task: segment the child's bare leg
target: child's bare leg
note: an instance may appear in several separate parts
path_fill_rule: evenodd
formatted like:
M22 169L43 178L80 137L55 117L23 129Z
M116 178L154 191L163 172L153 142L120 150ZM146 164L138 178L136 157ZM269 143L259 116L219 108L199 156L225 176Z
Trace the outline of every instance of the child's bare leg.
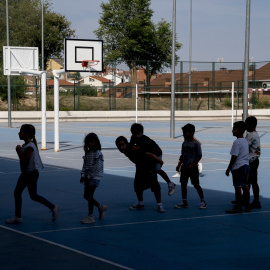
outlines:
M235 187L235 191L236 205L240 207L241 207L242 196L241 187Z
M136 191L137 198L139 202L142 201L143 201L143 191Z
M195 190L196 189L201 200L204 200L204 194L202 189L200 185L194 185Z
M157 203L161 203L162 202L161 199L161 194L160 189L159 191L155 191L154 193Z
M181 182L181 188L182 200L187 200L187 185L186 184L182 184Z
M244 201L246 207L249 207L250 201L250 191L248 186L242 186L243 193L243 197Z
M254 183L253 182L252 187L254 198L254 202L259 202L259 192L260 192L258 183Z
M167 184L171 183L171 181L166 173L166 172L161 169L162 170L158 170L157 172L167 183Z

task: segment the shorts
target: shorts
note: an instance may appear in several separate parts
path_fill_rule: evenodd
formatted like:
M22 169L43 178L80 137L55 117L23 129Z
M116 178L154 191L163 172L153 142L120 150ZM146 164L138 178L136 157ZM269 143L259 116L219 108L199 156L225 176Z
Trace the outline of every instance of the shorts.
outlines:
M200 185L199 180L199 173L198 166L195 166L191 169L183 168L181 169L180 182L183 185L187 185L188 183L188 182L189 177L193 186L197 186Z
M249 165L244 165L239 168L235 170L232 170L233 186L236 187L248 186L249 185L248 181L249 173Z
M162 165L158 162L156 162L155 167L155 171L157 172L161 170ZM160 156L157 157L162 160L162 155Z
M258 158L256 159L250 163L249 164L250 168L248 180L249 185L256 184L258 181L258 170L259 164L259 160Z
M142 192L145 190L150 188L152 192L157 192L161 190L160 184L159 183L157 179L157 174L155 171L141 170L136 169L136 172L134 182L134 191L137 192Z
M84 184L87 185L98 187L100 183L100 179L85 178L85 180Z

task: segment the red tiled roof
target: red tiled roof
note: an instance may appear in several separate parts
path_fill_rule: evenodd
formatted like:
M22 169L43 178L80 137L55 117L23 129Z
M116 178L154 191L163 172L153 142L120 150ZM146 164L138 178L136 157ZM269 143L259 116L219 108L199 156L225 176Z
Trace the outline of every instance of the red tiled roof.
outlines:
M59 79L59 85L64 86L72 86L75 84L68 82L69 81ZM47 80L47 85L50 86L54 86L54 80L48 79Z

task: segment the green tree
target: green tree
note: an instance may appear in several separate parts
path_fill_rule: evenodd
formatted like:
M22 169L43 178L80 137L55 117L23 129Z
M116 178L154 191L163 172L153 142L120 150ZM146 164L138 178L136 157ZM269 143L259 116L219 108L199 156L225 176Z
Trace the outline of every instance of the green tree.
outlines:
M42 14L42 0L8 0L9 8L9 46L34 47L38 47L41 56L41 43L42 37L41 33L42 29L42 20L41 22ZM75 31L70 28L71 23L62 15L51 10L51 0L44 0L44 67L49 58L53 57L61 57L64 49L64 38L74 37ZM0 62L3 63L3 46L7 46L6 25L6 1L0 1ZM3 66L1 63L0 68L0 81L6 80L1 78L3 75ZM0 95L7 89L0 89Z
M95 32L97 37L104 40L105 63L111 63L115 61L125 62L130 70L132 87L137 83L136 66L146 67L148 62L150 69L150 73L153 74L159 71L165 66L170 65L172 44L172 35L171 24L163 20L155 25L151 20L153 12L150 8L151 0L111 0L107 3L102 3L101 6L102 11L100 20L99 21L99 27ZM180 49L181 44L177 42L176 45L176 51Z
M42 38L41 34L42 28L41 14L42 10L42 0L9 0L9 18L10 40L10 46L20 46L39 47L39 51L41 55L41 42ZM70 28L71 23L62 15L51 10L51 0L44 0L44 52L45 64L51 56L60 57L64 48L64 38L74 37L75 31ZM1 31L0 41L1 49L6 43L6 1L0 1L0 33Z

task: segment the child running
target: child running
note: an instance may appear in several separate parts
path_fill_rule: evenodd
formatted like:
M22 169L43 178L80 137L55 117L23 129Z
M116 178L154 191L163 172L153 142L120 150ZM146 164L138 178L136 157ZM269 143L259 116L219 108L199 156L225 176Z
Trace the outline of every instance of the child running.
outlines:
M15 224L22 223L21 211L22 205L22 193L27 186L27 188L31 199L40 203L48 207L52 212L52 221L55 221L57 219L59 211L59 207L53 204L47 200L43 197L37 194L37 184L39 176L39 169L43 169L43 166L38 150L37 142L35 138L35 127L30 124L25 124L21 126L19 134L19 138L25 142L22 146L18 145L17 144L16 151L20 160L21 174L17 182L16 187L14 191L15 203L15 216L10 219L5 220L7 224Z
M161 149L155 141L151 139L147 136L143 134L144 130L144 128L141 124L137 123L132 124L132 125L130 130L132 134L130 142L130 145L133 146L139 147L143 149L147 152L151 153L158 157L161 161L162 159L162 151ZM174 194L176 187L176 185L172 182L171 181L166 173L166 172L161 169L162 165L160 162L156 162L155 170L166 182L168 185L168 195L170 196Z
M104 163L103 155L101 151L101 146L100 141L98 137L95 133L89 133L84 140L84 149L85 153L83 165L81 173L80 183L84 183L84 197L88 202L88 216L82 219L81 223L85 224L94 223L95 221L93 213L94 206L98 207L99 215L99 219L102 219L107 209L107 205L102 205L94 199L94 193L96 189L99 185L100 181L103 176L103 161Z
M233 183L235 190L235 196L236 200L235 205L232 209L226 211L226 213L233 214L242 213L242 202L244 203L246 212L250 212L250 195L248 182L249 168L249 148L247 140L243 136L246 129L246 125L244 121L239 121L234 123L232 133L237 138L233 143L230 153L231 154L231 158L230 162L226 171L226 175L229 176L231 170L232 173ZM243 191L243 198L242 195L241 188Z
M182 197L182 203L173 206L178 209L183 208L188 208L187 197L187 189L188 179L190 178L192 184L197 191L199 196L201 200L199 209L206 209L207 205L204 199L204 194L199 182L199 176L198 163L202 157L202 152L200 143L194 138L195 130L195 126L191 124L187 124L182 128L184 140L182 147L181 154L176 170L178 172L181 165L181 174L180 178Z
M143 195L143 191L151 187L151 191L155 193L154 194L156 199L158 208L158 212L163 213L165 212L161 199L161 190L159 182L157 180L157 173L155 169L155 164L158 160L161 164L163 160L159 160L156 156L151 153L145 152L145 150L141 148L136 149L130 145L125 137L119 136L115 142L118 149L122 153L130 159L136 166L136 172L134 182L134 189L137 196L138 202L129 208L131 210L139 210L144 209Z
M250 168L248 181L249 185L249 189L252 185L252 187L254 198L253 202L250 204L251 208L256 209L261 209L261 204L259 200L259 195L258 174L259 161L260 153L260 138L256 130L257 125L257 121L256 117L253 116L249 116L245 121L247 130L248 132L245 138L246 138L247 141L249 146L249 164Z

